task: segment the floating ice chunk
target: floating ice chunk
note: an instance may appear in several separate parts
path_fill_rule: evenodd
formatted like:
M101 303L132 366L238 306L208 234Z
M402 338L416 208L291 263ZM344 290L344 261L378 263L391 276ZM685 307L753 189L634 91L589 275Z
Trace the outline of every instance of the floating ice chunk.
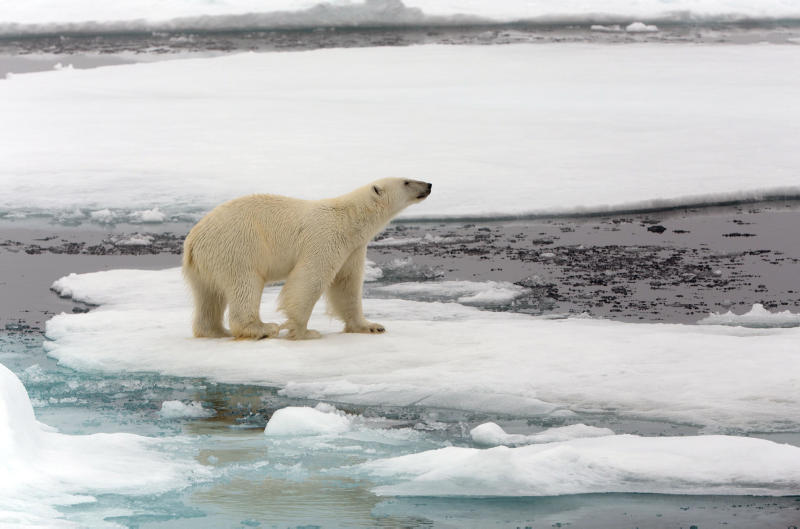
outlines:
M377 264L372 261L368 259L365 261L364 272L364 281L370 282L379 280L383 277L383 272L381 268L376 265Z
M86 213L79 208L73 208L75 209L63 211L55 215L54 218L57 222L62 223L68 224L78 222L86 218Z
M42 433L41 429L35 418L32 406L22 382L7 368L0 363L0 469L5 461L7 465L19 460L32 457L40 449ZM0 491L2 488L2 480L0 480Z
M352 428L352 420L344 413L327 404L321 404L314 408L308 407L286 407L275 411L265 427L265 434L272 436L298 436L332 434L344 433Z
M115 244L119 246L145 246L149 245L153 242L153 238L151 236L140 234L134 234L129 237L116 241Z
M158 207L152 209L133 212L130 217L131 222L138 223L160 223L165 221L167 217Z
M115 215L110 209L107 208L99 210L93 211L89 214L91 220L98 223L105 224L110 224L115 222Z
M373 490L380 495L417 496L547 496L571 494L619 492L677 494L779 495L796 494L800 487L800 448L760 439L728 436L661 437L643 437L631 435L612 435L511 448L503 446L486 449L450 447L364 463L357 468L371 477L386 483Z
M27 392L18 378L0 363L0 477L0 526L7 527L27 524L48 527L71 525L55 510L55 506L96 501L92 495L119 493L136 495L159 494L170 490L183 488L196 481L207 479L211 475L189 455L169 452L168 440L148 438L130 434L65 435L37 422Z
M164 401L159 412L161 416L168 419L185 418L206 418L214 416L217 413L212 409L204 408L201 402L193 401L187 404L177 400L171 401Z
M425 301L455 301L469 305L500 305L507 304L525 293L527 289L508 282L487 281L483 282L461 281L437 281L435 282L413 282L399 283L370 288L370 292L374 292L399 296L406 296Z
M63 66L61 62L57 62L54 66L53 69L58 71L65 70L70 71L68 70L73 70L73 66L71 63Z
M640 22L634 22L625 27L626 32L657 32L659 28L655 25L650 25Z
M596 437L614 435L613 431L607 428L601 428L578 424L553 428L532 435L508 434L496 423L488 422L473 428L469 433L476 444L488 446L496 446L501 445L512 446L563 441L580 438Z
M595 24L590 26L590 31L603 32L621 32L622 30L621 26L617 25L606 26L604 25Z
M381 266L384 281L410 281L431 280L439 278L444 274L441 271L426 265L421 265L414 263L411 257L393 259Z
M712 313L697 322L699 325L715 325L736 326L756 328L781 328L796 327L800 326L800 314L791 312L788 310L774 313L769 311L761 304L756 303L752 306L751 310L744 314L738 315L730 311L723 313Z

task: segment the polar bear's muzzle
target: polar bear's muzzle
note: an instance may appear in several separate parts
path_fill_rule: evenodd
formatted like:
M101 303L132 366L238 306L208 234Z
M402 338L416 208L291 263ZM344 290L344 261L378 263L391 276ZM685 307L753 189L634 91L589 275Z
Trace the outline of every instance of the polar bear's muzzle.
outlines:
M418 200L423 200L428 197L431 193L432 188L432 184L420 181L406 181L405 184L407 186L411 186L416 193L417 193L415 198Z

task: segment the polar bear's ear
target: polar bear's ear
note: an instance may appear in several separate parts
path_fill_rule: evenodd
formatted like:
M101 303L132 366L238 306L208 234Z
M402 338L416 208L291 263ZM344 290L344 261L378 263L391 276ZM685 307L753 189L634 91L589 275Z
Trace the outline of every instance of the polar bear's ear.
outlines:
M378 196L380 196L383 194L383 190L378 186L377 185L373 185L372 188L373 192Z

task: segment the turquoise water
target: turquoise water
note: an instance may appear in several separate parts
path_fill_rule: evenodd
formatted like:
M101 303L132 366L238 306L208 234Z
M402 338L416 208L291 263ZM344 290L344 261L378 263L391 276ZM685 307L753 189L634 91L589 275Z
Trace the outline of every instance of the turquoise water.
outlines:
M96 501L59 508L66 519L90 528L104 521L132 528L260 527L294 528L323 527L437 527L470 528L501 527L585 527L589 528L664 527L788 528L800 520L800 498L681 496L646 494L597 494L540 498L409 498L378 497L370 491L378 484L362 477L352 466L367 461L453 445L470 446L469 429L490 419L505 425L524 423L529 430L554 424L514 418L430 409L338 406L361 417L369 427L334 436L266 437L262 430L273 411L286 406L315 406L317 402L281 397L275 388L218 384L198 378L180 378L141 373L111 374L77 372L59 365L43 353L41 334L0 333L0 361L18 375L25 385L39 420L68 434L126 432L174 440L185 454L212 470L211 479L181 490L159 495L101 494ZM162 401L200 401L216 415L206 419L166 419L159 414ZM582 417L581 422L612 425L612 429L647 429L643 424L625 423L610 417ZM695 433L688 427L660 424L648 428L671 433Z

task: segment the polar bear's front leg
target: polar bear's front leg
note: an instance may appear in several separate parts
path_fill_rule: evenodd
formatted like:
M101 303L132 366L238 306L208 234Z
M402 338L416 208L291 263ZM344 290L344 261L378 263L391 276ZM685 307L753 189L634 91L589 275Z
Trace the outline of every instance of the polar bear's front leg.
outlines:
M329 313L345 322L344 333L382 333L386 330L382 324L367 321L363 316L362 301L363 270L366 257L366 245L353 252L344 263L326 292Z

